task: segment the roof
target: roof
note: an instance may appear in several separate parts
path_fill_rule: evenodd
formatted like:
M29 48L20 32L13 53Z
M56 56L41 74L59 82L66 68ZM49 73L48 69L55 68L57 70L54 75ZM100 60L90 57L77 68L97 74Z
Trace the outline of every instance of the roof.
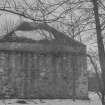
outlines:
M49 39L43 38L39 40L33 39L30 37L28 37L28 38L22 35L22 34L19 36L18 36L15 34L13 35L1 38L0 41L1 42L16 42L21 43L19 42L26 43L36 43L45 44L43 45L51 44L49 43L56 45L54 44L58 45L57 44L61 45L65 45L77 47L79 46L86 47L84 44L70 38L71 37L67 37L56 39Z
M82 46L86 47L84 44L78 41L74 40L68 36L64 34L64 33L59 31L52 27L47 24L42 24L44 23L38 24L37 24L33 22L29 23L30 22L24 22L16 29L19 30L20 30L24 32L27 31L31 32L32 30L36 30L41 29L46 31L52 33L55 38L55 39L50 40L50 41L46 39L40 40L39 42L44 44L45 43L51 43L49 42L53 43L52 42L57 44L61 44L73 46Z
M65 53L63 52L70 53L85 53L85 49L86 50L84 46L75 46L77 47L69 45L66 43L62 43L55 39L51 40L44 39L44 40L37 41L32 39L29 39L24 37L20 37L14 36L16 37L11 37L0 39L0 50L5 51L14 51L29 52L33 52L40 53L38 52L43 53L63 53L61 52Z
M22 35L18 36L16 34L8 35L5 37L1 39L0 40L0 50L11 51L24 51L39 52L74 52L72 53L77 52L81 52L85 53L86 51L86 46L83 44L79 42L72 39L66 35L65 35L61 32L60 32L53 28L49 26L48 25L48 29L49 27L52 29L49 29L54 31L51 33L56 32L56 36L58 37L55 38L50 40L46 39L39 40L35 40L31 38L28 38ZM25 24L26 29L29 27L26 27L27 25ZM25 25L21 26L24 27L24 26ZM31 30L30 33L31 35ZM58 34L60 35L57 35Z

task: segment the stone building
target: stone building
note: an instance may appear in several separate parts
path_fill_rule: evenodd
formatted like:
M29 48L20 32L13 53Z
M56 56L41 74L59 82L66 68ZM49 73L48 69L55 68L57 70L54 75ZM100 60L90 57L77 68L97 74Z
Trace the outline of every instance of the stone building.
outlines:
M3 94L8 94L10 98L44 98L42 99L49 98L53 99L56 98L88 98L88 86L87 69L86 56L84 56L86 53L86 46L79 42L75 41L70 38L69 42L67 39L62 40L58 40L54 39L50 40L45 39L38 41L32 40L32 39L16 37L6 38L0 40L0 91L1 96L2 98Z

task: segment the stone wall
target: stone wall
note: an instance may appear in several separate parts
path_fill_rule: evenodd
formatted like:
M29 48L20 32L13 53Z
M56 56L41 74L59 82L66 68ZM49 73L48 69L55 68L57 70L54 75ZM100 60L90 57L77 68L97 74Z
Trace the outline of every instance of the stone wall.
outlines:
M87 67L86 63L87 65L86 57L81 56L77 56L77 65L78 69L77 69L79 72L79 76L77 77L79 77L76 81L76 96L80 98L89 98L87 97L88 95L88 78L87 71Z
M85 98L89 96L87 96L88 90L86 66L86 58L81 56L76 56L75 63L74 67L75 66L76 67L75 72L75 94L73 93L74 87L73 88L74 79L73 75L74 76L73 72L74 68L72 63L73 55L66 53L60 54L48 53L42 54L26 52L2 52L4 51L0 52L0 94L2 95L1 97L8 95L8 97L17 98L17 97L20 98L72 98L74 94L78 98Z

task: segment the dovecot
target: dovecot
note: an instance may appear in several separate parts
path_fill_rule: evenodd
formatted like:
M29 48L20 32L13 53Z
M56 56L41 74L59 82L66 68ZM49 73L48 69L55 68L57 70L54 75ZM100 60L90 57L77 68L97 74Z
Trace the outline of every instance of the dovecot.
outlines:
M86 56L84 56L86 53L86 46L79 42L70 39L71 41L69 42L65 40L55 40L57 39L50 40L46 40L36 41L23 39L21 40L17 38L9 40L1 40L0 43L0 96L1 98L5 96L6 97L7 96L11 98L30 98L53 99L60 98L58 99L65 98L81 98L85 99L88 98L88 84L87 69Z

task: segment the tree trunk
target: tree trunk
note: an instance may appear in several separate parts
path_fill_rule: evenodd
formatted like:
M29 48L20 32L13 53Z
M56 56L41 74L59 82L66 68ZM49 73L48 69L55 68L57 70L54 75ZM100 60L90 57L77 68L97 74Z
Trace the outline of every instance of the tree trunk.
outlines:
M100 24L99 16L98 11L98 5L97 0L92 0L94 8L93 7L94 12L96 25L97 39L98 50L99 58L100 65L102 73L102 80L103 84L101 92L102 96L102 105L105 105L104 99L105 97L105 54L103 41L102 37L102 33L100 32L102 32Z
M101 76L99 75L97 66L94 62L91 56L89 55L86 56L89 58L89 59L94 69L96 74L96 78L98 83L98 90L97 91L98 93L102 85L102 81L100 80L103 80L99 77Z

